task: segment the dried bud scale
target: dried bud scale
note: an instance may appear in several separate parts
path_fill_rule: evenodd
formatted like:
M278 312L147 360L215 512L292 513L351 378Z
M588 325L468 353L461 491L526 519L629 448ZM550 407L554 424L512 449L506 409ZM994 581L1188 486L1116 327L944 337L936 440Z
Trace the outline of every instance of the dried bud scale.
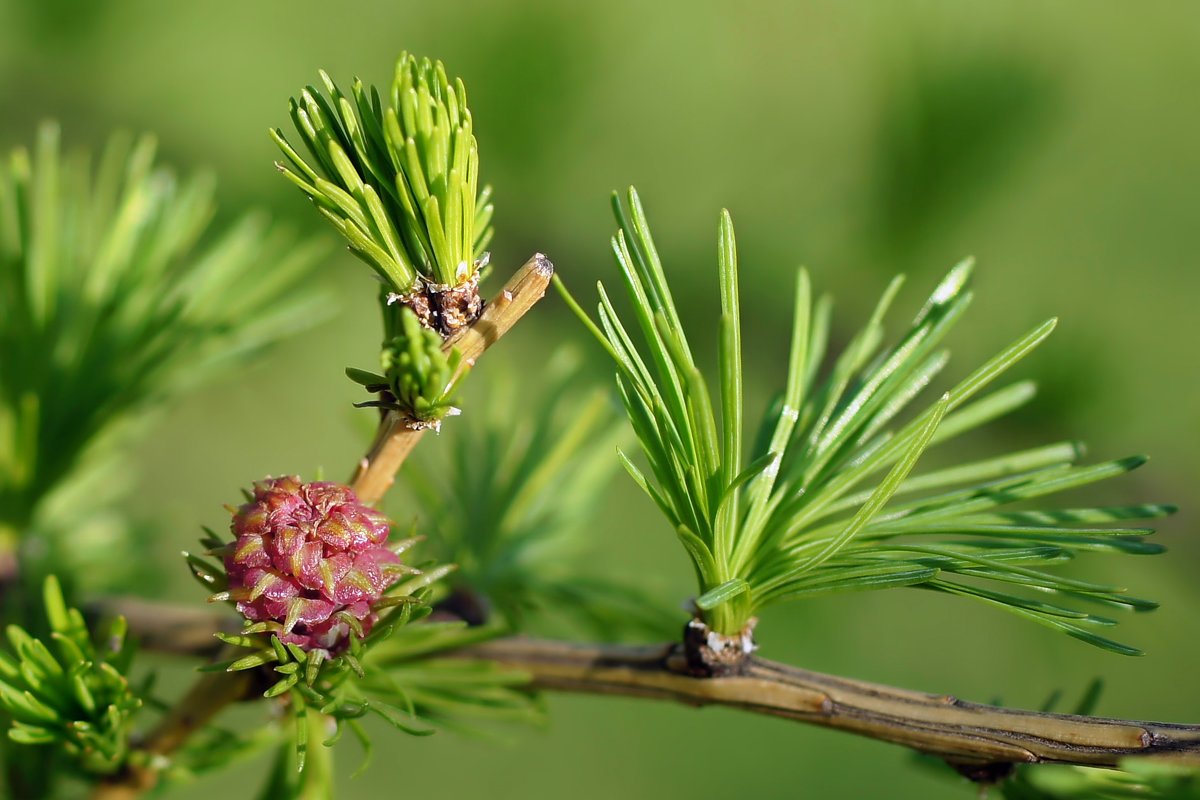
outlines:
M410 308L423 328L439 333L444 339L452 336L478 319L484 305L479 289L480 272L478 267L470 272L464 271L462 279L456 284L441 284L419 279L416 287L406 293L384 292L385 314L387 307L397 304Z
M698 676L716 677L742 674L757 646L753 634L758 618L751 617L738 634L726 635L714 630L698 617L694 617L683 628L684 653L690 673Z
M449 337L476 320L482 311L483 303L479 291L479 271L473 271L456 285L430 285L427 290L435 308L439 331L445 336Z

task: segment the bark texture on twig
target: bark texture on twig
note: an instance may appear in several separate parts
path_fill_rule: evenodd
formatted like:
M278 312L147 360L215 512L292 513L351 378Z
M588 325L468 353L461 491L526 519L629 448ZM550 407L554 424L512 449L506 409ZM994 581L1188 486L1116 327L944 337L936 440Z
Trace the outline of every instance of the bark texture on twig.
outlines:
M215 636L216 632L238 633L242 626L237 618L228 614L218 614L209 608L169 604L133 597L106 597L86 604L83 609L90 628L96 629L101 621L121 617L125 618L132 636L136 638L139 649L151 652L214 659L224 646Z
M642 646L595 645L507 637L456 652L454 657L492 660L532 675L534 687L544 690L628 696L674 701L696 706L721 705L838 729L910 747L961 767L1042 762L1114 767L1125 756L1155 756L1200 765L1200 725L1148 722L1034 712L969 703L947 695L928 694L805 670L750 656L737 675L698 678L679 643ZM137 620L155 618L155 629L169 627L169 614L131 616L131 632L138 633ZM97 605L114 610L128 608L126 600L109 600ZM186 647L167 645L166 652L185 653ZM198 628L189 632L188 641L200 641ZM217 630L218 618L210 617L210 632Z
M697 706L721 705L838 729L902 745L946 760L957 766L1044 762L1112 767L1126 756L1159 756L1200 766L1200 726L1134 721L1033 712L969 703L948 695L933 695L808 671L750 656L741 674L722 677L694 677L679 644L634 647L578 644L515 638L495 641L460 652L459 657L488 659L533 675L533 685L542 689L671 700Z

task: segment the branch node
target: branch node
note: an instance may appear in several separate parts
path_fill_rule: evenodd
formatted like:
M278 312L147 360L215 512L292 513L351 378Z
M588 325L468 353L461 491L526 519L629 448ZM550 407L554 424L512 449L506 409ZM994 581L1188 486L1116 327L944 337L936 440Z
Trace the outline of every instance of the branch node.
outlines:
M725 677L743 674L753 652L758 648L752 635L758 619L752 617L736 635L726 635L714 631L699 618L692 618L683 629L684 650L689 673L698 677Z

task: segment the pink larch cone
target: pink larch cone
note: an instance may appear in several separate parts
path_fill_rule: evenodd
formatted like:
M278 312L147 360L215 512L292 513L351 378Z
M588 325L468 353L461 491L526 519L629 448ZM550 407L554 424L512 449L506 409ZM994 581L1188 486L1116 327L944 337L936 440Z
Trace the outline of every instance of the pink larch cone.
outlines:
M319 649L333 655L345 649L356 626L366 635L377 619L374 607L388 587L411 570L402 566L397 555L385 546L391 528L385 515L359 503L351 488L331 482L303 483L298 477L288 476L256 482L252 500L235 511L231 527L236 541L224 560L231 596L237 600L237 608L250 622L275 622L279 627L275 632L283 643L297 645L307 651Z

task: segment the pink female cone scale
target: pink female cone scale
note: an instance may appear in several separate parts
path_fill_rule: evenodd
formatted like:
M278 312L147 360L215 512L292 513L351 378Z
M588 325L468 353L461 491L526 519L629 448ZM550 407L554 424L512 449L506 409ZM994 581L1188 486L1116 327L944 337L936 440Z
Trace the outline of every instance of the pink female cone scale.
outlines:
M303 483L298 477L288 476L257 481L251 499L234 511L231 528L236 540L223 556L229 583L228 598L236 600L237 608L250 623L264 623L283 643L296 645L306 651L322 650L333 656L347 648L350 636L366 636L378 618L377 609L385 591L402 577L417 571L402 564L398 555L386 545L391 525L383 514L361 503L351 488L332 482Z

